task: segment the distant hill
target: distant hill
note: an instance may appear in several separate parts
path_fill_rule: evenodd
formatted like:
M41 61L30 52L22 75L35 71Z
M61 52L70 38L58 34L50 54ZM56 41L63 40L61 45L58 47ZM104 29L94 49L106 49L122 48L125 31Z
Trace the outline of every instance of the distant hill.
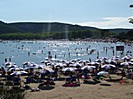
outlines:
M33 33L37 33L52 32L60 32L69 31L84 30L101 30L95 27L84 26L76 25L69 24L65 23L52 22L48 23L50 22L26 22L8 23L5 23L1 21L0 22L0 33L29 33L27 32ZM105 29L108 30L111 32L118 33L127 32L131 30L133 30L133 29Z
M45 22L40 23L34 22L26 22L10 23L5 23L1 21L0 22L0 33L15 33L19 32L21 33L25 33L29 32L34 33L51 32L58 32L67 31L82 30L96 30L99 28L92 27L88 27L76 25L68 24L64 23L52 22L51 23Z
M0 33L11 33L22 32L22 30L20 30L20 29L10 25L1 21L0 22Z
M123 33L123 32L127 33L129 31L133 31L133 29L127 29L121 28L118 28L114 29L109 29L110 32L119 33Z
M81 30L94 30L98 28L90 27L83 27L78 25L74 25L63 23L54 22L48 23L42 23L28 22L22 22L20 23L10 23L9 26L12 26L17 28L25 32L39 33L46 32L59 32L66 31Z

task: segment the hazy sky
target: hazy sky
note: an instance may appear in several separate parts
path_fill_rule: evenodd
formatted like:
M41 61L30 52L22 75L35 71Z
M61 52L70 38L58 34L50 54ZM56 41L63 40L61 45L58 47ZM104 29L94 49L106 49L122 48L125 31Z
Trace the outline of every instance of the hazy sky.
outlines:
M129 8L129 4L133 4L133 0L0 0L0 20L1 20L8 23L15 22L61 22L69 23L73 24L77 24L87 26L92 26L100 28L133 28L133 24L129 24L128 22L128 18L133 17L133 9Z

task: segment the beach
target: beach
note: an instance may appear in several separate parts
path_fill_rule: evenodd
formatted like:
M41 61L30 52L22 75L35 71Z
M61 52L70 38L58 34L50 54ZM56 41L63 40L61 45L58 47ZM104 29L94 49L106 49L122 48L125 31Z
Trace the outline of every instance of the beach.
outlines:
M129 45L119 42L120 43L90 42L75 42L65 41L67 42L51 41L52 42L40 41L36 42L32 41L10 42L5 42L1 43L3 49L1 55L3 61L1 61L2 66L0 75L5 78L3 85L8 86L8 82L10 82L12 86L21 86L22 89L24 89L25 99L132 99L133 95L133 59L132 52L133 44ZM115 46L124 48L124 51L118 51ZM3 62L5 56L5 64ZM28 89L24 86L29 86ZM10 50L4 50L6 49L12 49ZM67 78L67 82L65 78ZM86 80L88 81L86 84Z
M129 82L125 84L121 84L118 82L112 82L102 81L102 83L96 84L84 84L81 82L82 84L78 87L63 87L64 81L55 81L56 84L54 89L48 90L42 90L35 92L33 92L27 91L25 98L26 96L26 99L132 99L133 95L133 81L131 80L132 81L127 81ZM32 87L36 87L39 85L37 84L31 84Z

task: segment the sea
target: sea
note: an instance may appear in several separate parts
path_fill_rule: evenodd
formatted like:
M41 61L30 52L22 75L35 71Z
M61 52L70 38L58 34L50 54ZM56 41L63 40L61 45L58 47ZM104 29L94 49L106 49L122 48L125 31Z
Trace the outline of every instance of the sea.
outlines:
M37 64L42 64L42 61L46 60L50 56L53 58L60 60L65 60L69 61L74 59L85 60L89 60L94 61L98 58L102 57L106 57L110 58L114 56L116 56L123 57L123 56L128 54L133 55L133 44L127 44L123 42L113 42L115 43L107 42L88 41L64 41L60 40L56 41L50 40L52 41L34 40L30 40L32 41L26 40L21 40L9 41L5 40L7 41L0 41L0 67L4 66L5 61L10 61L16 63L16 64L18 67L22 67L23 63L26 62L34 62ZM116 50L116 46L122 46L124 47L124 51L118 51Z

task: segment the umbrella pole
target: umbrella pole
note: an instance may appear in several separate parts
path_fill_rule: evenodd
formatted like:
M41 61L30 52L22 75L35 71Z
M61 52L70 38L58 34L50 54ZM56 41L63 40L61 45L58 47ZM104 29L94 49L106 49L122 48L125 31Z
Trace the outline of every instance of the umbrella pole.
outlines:
M125 73L124 66L121 72L122 75L121 80L123 80L124 75L125 77Z
M110 80L112 80L111 76L109 75L108 75Z

